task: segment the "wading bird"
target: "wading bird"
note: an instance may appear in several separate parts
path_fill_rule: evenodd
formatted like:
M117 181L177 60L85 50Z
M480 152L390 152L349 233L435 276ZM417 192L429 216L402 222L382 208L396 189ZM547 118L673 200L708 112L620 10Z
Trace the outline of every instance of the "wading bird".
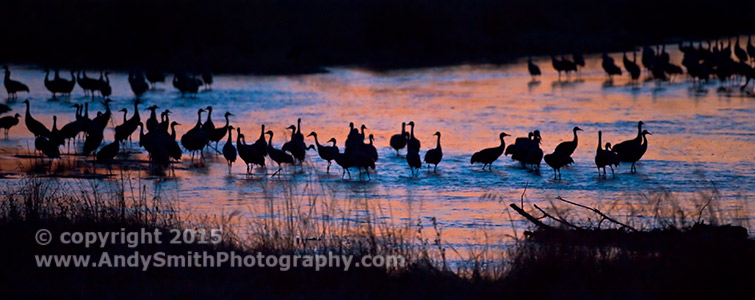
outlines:
M5 130L4 131L4 135L5 139L8 139L9 129L17 125L19 121L20 114L17 113L13 116L7 116L0 118L0 128Z
M228 166L229 174L231 173L232 165L236 160L237 156L237 151L232 142L232 136L233 126L226 126L227 130L228 138L222 150L223 155L227 162Z
M486 164L492 172L492 163L497 160L504 151L505 147L504 137L511 136L504 132L499 133L500 145L496 147L488 148L484 149L473 154L471 158L471 164L478 163L483 163L483 169L484 171Z
M40 122L33 118L30 112L30 102L28 99L23 101L26 105L25 124L28 130L36 137L43 137L47 138L50 134L50 131Z
M606 175L606 171L605 167L608 166L612 169L612 175L615 177L613 166L618 166L620 161L617 154L611 150L610 143L606 143L606 149L602 149L602 133L600 130L598 133L598 144L595 157L595 163L597 168L599 172L599 178L601 175L601 168L603 171L602 175L605 179Z
M541 71L539 67L535 64L532 61L531 57L528 57L527 65L528 67L528 71L532 78L533 83L535 80L536 82L536 77L541 75Z
M4 79L4 85L9 98L16 98L18 92L24 91L28 93L29 91L29 87L19 81L14 80L9 77L11 77L11 73L7 65L4 65L3 68L5 70Z
M644 122L640 121L638 123L638 135L633 139L622 142L613 146L613 151L616 152L621 162L628 162L632 163L630 171L632 173L636 172L636 163L643 156L647 149L647 140L645 135L650 133L641 129Z
M313 130L308 136L312 136L314 139L316 148L320 157L328 162L326 173L329 174L329 170L332 162L336 157L339 153L339 149L336 145L336 141L335 138L332 138L326 142L331 142L334 144L331 146L321 145L318 140L317 134Z
M434 166L434 173L437 173L437 166L440 162L442 160L443 154L440 142L441 136L441 132L437 132L433 135L437 137L437 143L435 148L431 149L426 152L424 160L428 165L433 164Z
M268 130L266 133L270 135L267 147L268 154L271 159L278 164L278 170L270 176L272 177L276 175L277 173L280 178L280 173L282 170L282 164L294 164L294 158L290 155L279 149L274 148L272 143L273 135L272 131Z

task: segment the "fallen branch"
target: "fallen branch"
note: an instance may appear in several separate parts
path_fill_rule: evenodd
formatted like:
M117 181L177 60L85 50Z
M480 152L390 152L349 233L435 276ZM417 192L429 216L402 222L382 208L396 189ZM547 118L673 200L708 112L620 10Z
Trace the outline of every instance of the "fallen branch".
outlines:
M554 220L560 223L573 228L578 229L584 229L570 223L564 219L559 217L560 218L557 218L549 214L542 209L536 204L533 204L534 207L544 214L544 216Z
M537 226L543 229L554 229L553 227L546 224L542 222L538 219L524 211L524 210L516 205L516 204L513 203L509 206L513 209L518 213Z
M625 228L629 229L633 231L637 231L636 229L630 226L620 222L606 215L599 210L595 208L590 207L577 203L562 198L562 197L558 196L555 198L566 203L570 204L590 210L594 212L604 218L604 219L619 225L623 228Z

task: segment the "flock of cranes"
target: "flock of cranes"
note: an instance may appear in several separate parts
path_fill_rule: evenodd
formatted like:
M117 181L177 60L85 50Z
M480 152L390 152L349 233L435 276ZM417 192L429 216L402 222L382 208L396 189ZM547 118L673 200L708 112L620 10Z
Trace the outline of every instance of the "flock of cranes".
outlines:
M719 79L721 91L729 91L734 83L744 81L739 90L744 91L751 80L755 80L755 45L749 36L744 49L740 44L740 39L738 35L732 44L732 38L715 41L699 41L696 46L693 42L679 42L678 49L684 54L680 65L672 63L665 45L650 46L646 45L642 47L639 62L637 56L637 51L633 48L631 59L624 50L622 59L623 67L633 84L637 83L644 68L648 73L648 78L659 84L665 81L671 81L675 77L683 75L685 71L693 80L693 84L700 89L699 82L707 82L713 78ZM71 95L77 83L86 95L107 97L112 94L112 88L110 84L109 73L100 71L99 78L89 78L84 70L70 71L70 79L61 77L59 70L54 70L54 75L50 79L50 71L45 69L44 85L54 98L58 95ZM174 74L171 84L183 95L187 94L194 95L199 92L200 88L210 89L213 82L212 74L206 71L198 73L179 72ZM138 97L145 93L157 84L166 80L165 73L153 71L147 72L138 70L129 72L128 81L132 91ZM580 52L572 53L570 60L563 54L559 56L551 55L552 66L557 71L559 82L562 74L579 73L585 65L585 58ZM29 87L20 81L12 79L8 66L3 66L5 72L4 85L10 98L15 98L19 92L30 92ZM610 80L615 76L621 76L624 72L611 56L603 52L601 58L601 66ZM529 58L527 64L529 72L533 79L542 74L540 67Z
M259 138L252 143L248 144L242 129L231 125L230 118L234 115L227 111L223 116L226 124L217 127L212 120L213 107L198 108L196 124L177 140L175 127L182 124L170 119L171 110L167 109L158 114L158 108L155 104L146 108L151 113L146 120L142 121L139 111L140 100L135 100L133 112L129 118L127 107L120 110L123 114L122 122L114 127L113 142L104 144L104 131L113 118L110 106L111 100L107 98L103 102L105 112L97 112L94 118L89 117L89 103L75 104L74 120L58 128L56 115L51 130L32 116L30 109L30 100L25 100L26 109L23 123L35 139L34 148L53 161L61 156L60 147L66 145L69 153L93 157L95 163L111 166L125 149L120 144L131 140L131 136L138 130L138 144L148 152L150 164L154 167L173 169L172 164L180 161L185 150L190 153L192 161L198 156L200 160L204 159L204 150L220 151L228 163L229 172L238 158L246 165L246 173L251 174L254 166L265 167L267 156L279 167L271 176L280 175L284 165L302 166L308 150L315 150L320 158L327 162L327 174L334 160L342 169L342 180L352 168L358 169L360 181L366 175L370 180L370 170L375 170L379 158L373 135L365 133L366 125L356 126L350 122L343 151L338 148L336 138L331 138L324 144L320 144L317 133L312 131L305 137L302 132L302 118L285 129L291 130L289 139L279 148L273 144L274 133L261 125ZM545 155L541 145L542 136L539 130L531 131L527 137L517 137L514 143L506 147L504 138L511 135L504 132L499 133L500 145L475 152L471 157L471 164L482 163L482 170L492 170L492 165L501 155L509 156L524 167L538 173L543 161L552 168L556 179L561 179L560 169L574 162L572 156L578 145L578 132L583 130L579 127L574 127L572 140L562 142L550 153ZM612 168L622 162L632 163L631 172L636 172L635 163L640 160L647 150L649 132L641 127L645 124L641 120L638 124L638 133L635 138L612 146L609 142L603 146L602 132L598 131L598 144L595 161L599 176L606 177L606 166ZM420 157L421 142L415 135L415 122L402 123L401 132L391 136L390 145L400 158L400 151L406 148L405 159L413 177L418 177L423 161L436 172L443 157L440 132L433 133L437 138L435 147L425 152L424 161ZM19 114L0 118L0 127L7 131L19 123ZM77 143L82 138L83 144L81 152L77 153ZM10 111L9 107L2 105L0 109L2 113ZM314 144L306 145L309 137L313 138ZM225 144L219 149L219 143L224 140ZM236 133L235 146L233 138L234 129Z
M320 157L327 162L327 174L334 160L342 169L342 179L353 167L358 170L360 179L366 174L368 181L378 159L373 135L364 133L367 126L350 124L342 152L334 137L321 144L314 130L305 137L302 131L301 119L286 129L291 130L289 140L277 148L273 143L274 132L262 125L258 139L248 144L242 129L230 125L231 112L224 113L225 125L219 128L212 122L212 106L197 110L197 122L177 140L175 126L182 125L170 119L171 111L167 109L158 114L157 105L149 106L150 116L143 122L139 112L140 100L136 99L130 118L126 107L122 109L123 121L114 128L113 142L104 144L104 131L113 118L110 107L112 90L108 72L100 72L99 78L89 78L84 70L70 72L70 79L62 77L57 69L50 79L50 71L45 69L44 86L54 95L71 95L77 83L86 95L103 97L104 112L99 112L91 119L89 115L89 103L75 104L74 120L58 128L57 117L53 116L53 127L49 129L31 115L29 100L25 100L26 108L24 123L35 138L35 150L52 159L60 158L60 146L76 147L78 140L83 139L80 155L93 156L97 163L112 164L123 150L121 145L139 130L139 145L147 151L151 164L165 168L180 160L185 149L194 161L195 155L203 159L205 150L209 149L222 153L228 164L229 172L239 157L247 167L247 174L251 174L254 166L264 167L267 156L279 167L271 176L280 175L284 165L301 166L308 150L315 150ZM755 76L755 47L749 37L745 48L740 47L738 36L732 46L731 40L714 42L680 43L679 48L683 53L682 65L697 84L716 76L724 87L744 78L743 90ZM482 164L482 169L492 170L492 165L501 155L509 156L523 167L538 172L543 161L553 169L554 178L561 179L561 168L573 163L572 156L577 147L579 127L573 127L573 140L561 143L551 153L543 154L540 130L531 131L526 137L517 137L513 144L506 146L504 138L511 135L504 132L499 133L500 145L474 153L469 162ZM659 83L684 73L682 67L673 64L664 46L643 46L639 63L636 51L632 51L631 60L625 51L622 58L624 69L634 83L638 81L644 67L652 79ZM598 145L594 161L600 176L606 177L606 166L612 170L622 162L632 163L631 172L636 172L635 164L647 151L647 132L639 121L637 137L618 144L603 143L602 132L598 131ZM413 177L419 176L423 161L435 173L444 156L441 146L441 132L434 132L437 139L435 147L425 152L423 160L420 155L421 144L415 135L415 122L402 123L401 132L390 137L390 145L399 157L400 150L406 148L405 159ZM214 79L209 72L196 73L175 73L172 85L182 93L196 94L200 88L210 89ZM133 71L128 74L128 81L134 94L138 97L165 80L165 73ZM571 61L563 55L551 57L552 64L560 79L561 73L579 72L585 65L585 58L579 53L573 53ZM4 66L5 75L4 84L10 98L15 98L19 92L29 92L28 86L12 78L8 67ZM624 73L609 54L603 53L601 65L609 79ZM0 125L7 139L9 129L18 124L21 114L0 117ZM529 58L526 65L533 79L541 74L540 68ZM11 110L4 104L0 109L0 115ZM305 139L311 137L315 143L308 145ZM225 144L219 149L219 143L224 140ZM234 129L236 133L235 145L233 139Z
M92 78L88 77L85 70L74 71L70 70L70 79L65 78L60 76L60 71L56 69L52 78L50 78L50 70L45 68L44 86L52 95L53 99L57 98L57 95L70 96L77 84L82 90L85 96L91 95L92 99L98 94L103 97L108 97L112 95L112 89L109 77L109 72L100 71L99 78ZM175 74L172 83L174 87L184 95L187 93L194 95L199 92L200 87L210 90L214 80L212 74L208 72L203 72L200 74L180 72ZM138 98L152 88L153 90L157 83L165 82L165 74L161 72L143 72L138 70L129 72L128 77L128 81L132 91ZM30 92L29 86L17 80L11 79L11 72L7 65L4 65L4 85L9 98L16 98L19 92Z
M708 81L713 78L717 78L720 84L719 91L730 91L732 85L738 82L745 81L740 87L741 92L745 90L751 80L755 79L755 46L749 36L744 48L740 45L740 40L738 35L732 44L732 39L706 42L680 42L678 46L683 55L681 66L671 62L670 57L665 45L652 46L646 45L642 47L640 62L637 58L637 51L632 48L632 58L627 57L627 51L623 52L622 63L625 70L633 84L638 82L644 68L649 73L648 80L652 79L658 84L667 81L672 81L675 77L683 75L685 70L693 81L693 86L701 89L699 83ZM586 64L583 55L579 53L574 53L571 60L563 55L557 56L551 55L552 66L558 73L560 82L562 72L568 76L571 72L576 73ZM623 74L622 69L611 56L603 52L601 58L601 67L609 79ZM529 57L527 63L529 73L534 79L542 74L540 68Z

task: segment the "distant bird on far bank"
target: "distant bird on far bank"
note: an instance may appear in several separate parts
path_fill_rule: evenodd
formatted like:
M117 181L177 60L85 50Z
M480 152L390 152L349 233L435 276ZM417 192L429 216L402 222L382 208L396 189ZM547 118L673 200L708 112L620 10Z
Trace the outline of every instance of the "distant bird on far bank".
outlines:
M18 81L11 79L11 73L7 65L4 65L3 68L5 70L4 81L4 85L9 98L17 98L17 93L23 91L29 93L29 89L28 86Z
M527 65L528 67L529 74L531 75L533 83L535 80L536 82L536 77L541 75L541 71L538 65L534 64L532 61L531 57L528 57Z

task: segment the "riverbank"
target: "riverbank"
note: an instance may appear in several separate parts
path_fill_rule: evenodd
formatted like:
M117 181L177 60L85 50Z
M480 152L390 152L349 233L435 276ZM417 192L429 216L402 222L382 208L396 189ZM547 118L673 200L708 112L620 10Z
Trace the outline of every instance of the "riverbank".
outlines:
M606 224L587 228L601 238L585 238L586 234L563 224L564 220L543 219L550 229L537 228L514 240L509 249L498 252L492 249L471 255L454 269L446 262L445 251L457 251L444 244L441 233L431 227L388 226L376 212L361 220L311 218L303 213L309 208L293 200L285 204L284 218L269 218L253 224L251 237L242 238L231 230L223 230L217 243L147 244L110 243L102 247L65 244L55 238L48 245L39 245L39 229L48 229L54 237L63 232L160 232L171 237L171 230L229 228L230 215L192 220L181 216L175 201L126 184L112 191L96 185L93 180L83 181L77 192L55 180L27 177L22 189L5 191L0 202L0 240L5 246L0 263L4 294L11 298L47 297L146 298L180 297L185 298L229 297L266 298L346 298L350 299L419 298L456 299L466 297L489 299L506 297L539 299L634 298L744 299L755 276L755 244L744 228L715 225L720 215L704 206L701 213L686 212L697 217L673 222L657 228L640 228L641 233L631 233ZM327 254L352 255L359 261L366 256L401 256L406 260L404 265L381 268L353 268L347 271L331 266L316 270L304 266L287 269L251 267L208 267L154 268L129 267L47 268L35 266L35 256L50 254L120 255L165 253L180 255L189 252L214 254L232 251L240 255L270 256Z

